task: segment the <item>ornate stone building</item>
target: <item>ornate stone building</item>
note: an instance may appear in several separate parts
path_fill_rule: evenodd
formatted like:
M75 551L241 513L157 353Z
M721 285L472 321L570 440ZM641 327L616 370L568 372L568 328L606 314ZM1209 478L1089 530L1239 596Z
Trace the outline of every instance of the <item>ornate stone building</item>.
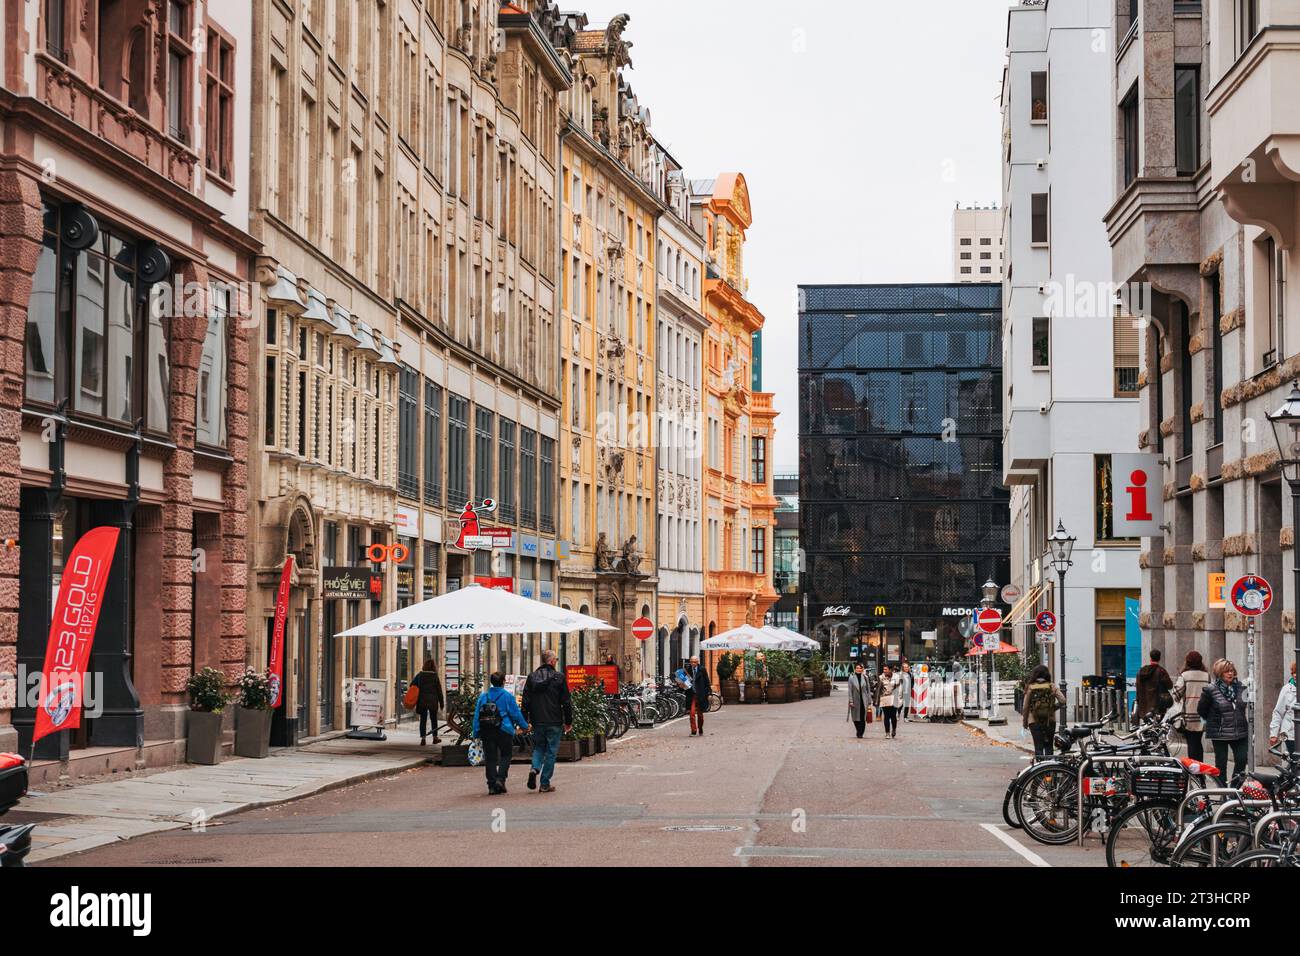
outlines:
M566 406L562 422L560 478L568 549L561 566L561 604L608 620L620 630L560 642L562 656L571 663L614 657L628 678L638 678L647 665L629 627L637 617L654 613L656 537L655 397L656 223L666 206L655 188L655 144L651 135L649 111L641 107L622 72L630 64L629 45L622 37L628 18L620 15L604 29L588 29L584 14L565 15L561 46L572 62L573 85L562 107L561 312L560 360Z
M251 273L257 245L248 232L248 122L251 94L252 15L246 6L185 0L50 0L40 3L4 0L0 97L0 314L3 318L0 501L0 749L28 751L34 718L32 677L42 668L56 593L75 542L92 527L110 525L121 531L93 647L82 728L45 738L38 746L34 780L169 763L184 757L188 676L208 665L234 676L245 662L249 313L256 317Z
M777 501L773 493L770 458L773 446L775 414L770 394L761 391L761 359L754 348L765 318L748 299L743 258L745 232L753 222L748 191L743 175L729 172L715 179L692 182L692 218L705 239L707 262L703 288L704 313L710 326L704 341L704 478L705 602L706 638L746 622L760 627L776 596L772 581L772 545Z

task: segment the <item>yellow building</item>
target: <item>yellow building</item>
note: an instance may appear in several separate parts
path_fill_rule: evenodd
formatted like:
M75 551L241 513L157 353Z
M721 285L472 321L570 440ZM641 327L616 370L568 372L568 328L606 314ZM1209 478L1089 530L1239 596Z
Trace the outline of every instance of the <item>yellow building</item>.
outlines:
M602 618L620 630L561 640L562 663L603 662L612 655L630 680L643 674L643 649L630 632L634 619L652 615L655 604L656 476L654 442L656 273L655 269L656 222L665 207L654 191L654 148L647 111L641 109L620 71L631 62L621 36L627 18L617 17L604 29L587 29L584 14L565 15L562 48L569 54L573 78L561 131L561 265L560 360L563 408L559 456L563 524L559 598L561 605Z
M760 626L777 596L772 583L772 552L777 502L772 490L770 460L776 415L770 394L756 390L754 340L765 322L762 313L748 300L743 258L744 235L752 221L747 185L741 173L727 173L715 179L692 183L692 216L705 238L708 259L704 284L704 314L709 324L704 346L705 448L704 486L705 614L708 637L745 623Z

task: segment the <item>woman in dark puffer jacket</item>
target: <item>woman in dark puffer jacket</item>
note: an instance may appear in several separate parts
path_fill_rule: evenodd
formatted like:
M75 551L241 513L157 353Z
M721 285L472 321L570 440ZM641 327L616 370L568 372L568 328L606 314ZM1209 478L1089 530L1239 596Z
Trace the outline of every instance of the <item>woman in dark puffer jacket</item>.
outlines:
M1240 775L1246 770L1249 742L1249 726L1243 685L1237 679L1237 668L1233 662L1222 658L1214 664L1212 670L1214 680L1203 688L1197 712L1204 719L1204 735L1213 744L1216 766L1219 771L1219 779L1226 782L1230 779L1226 773L1227 755L1230 746L1232 751L1234 776L1229 786L1236 786Z

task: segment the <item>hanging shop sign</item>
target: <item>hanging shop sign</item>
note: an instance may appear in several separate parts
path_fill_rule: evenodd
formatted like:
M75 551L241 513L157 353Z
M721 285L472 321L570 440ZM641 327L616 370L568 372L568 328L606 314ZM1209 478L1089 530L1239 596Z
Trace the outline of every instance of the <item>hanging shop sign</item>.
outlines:
M1209 572L1207 583L1207 608L1213 610L1226 608L1226 574L1222 572Z
M467 502L459 516L460 527L455 546L465 550L490 550L493 546L493 538L482 531L480 523L482 516L496 511L496 503L494 499L486 498L477 504L472 501Z
M1112 454L1110 474L1113 532L1116 537L1154 537L1162 535L1163 472L1159 455L1155 454Z
M369 568L336 566L321 568L321 598L328 599L364 600L377 593L382 593L382 575L374 573Z

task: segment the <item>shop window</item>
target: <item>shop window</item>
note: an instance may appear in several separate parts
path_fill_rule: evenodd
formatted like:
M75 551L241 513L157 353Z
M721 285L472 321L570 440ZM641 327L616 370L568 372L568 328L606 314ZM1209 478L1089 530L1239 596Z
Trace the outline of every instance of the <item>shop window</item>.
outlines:
M1132 542L1136 539L1115 536L1114 531L1114 491L1117 477L1113 474L1112 459L1110 455L1094 455L1095 540L1099 543L1108 542ZM1127 476L1118 476L1121 487L1127 480Z

